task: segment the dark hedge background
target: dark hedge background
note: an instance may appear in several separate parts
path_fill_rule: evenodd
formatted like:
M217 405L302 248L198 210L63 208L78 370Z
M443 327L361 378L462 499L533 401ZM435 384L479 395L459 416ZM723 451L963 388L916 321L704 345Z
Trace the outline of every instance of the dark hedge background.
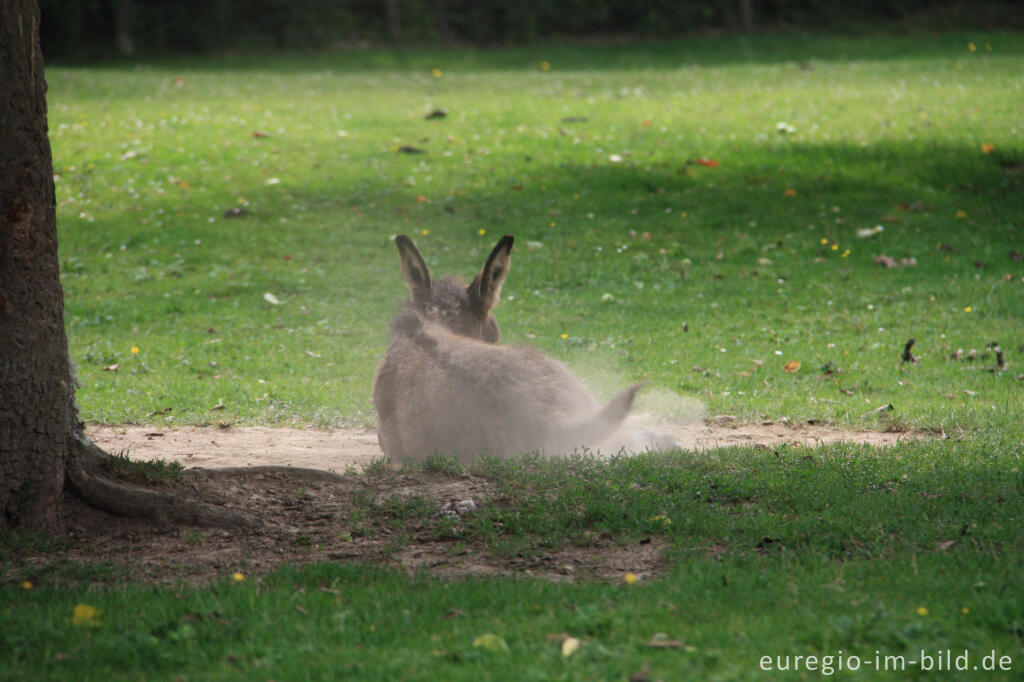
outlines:
M839 31L988 28L1017 29L1024 27L1024 4L1018 0L702 0L224 0L41 0L43 48L47 55L78 58L137 53L175 53L238 50L334 48L368 44L461 44L490 45L519 44L568 36L576 38L661 37L708 31L755 31L784 28L831 29Z

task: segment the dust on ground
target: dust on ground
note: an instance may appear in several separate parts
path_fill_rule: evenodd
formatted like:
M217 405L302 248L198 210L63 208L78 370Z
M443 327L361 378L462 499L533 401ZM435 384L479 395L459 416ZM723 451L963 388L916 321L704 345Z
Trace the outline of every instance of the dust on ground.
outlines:
M174 487L186 495L253 514L266 524L258 529L214 529L171 526L140 519L122 519L91 508L70 497L63 509L67 540L52 548L16 550L0 574L0 581L29 579L38 584L68 579L61 568L68 560L106 565L105 571L82 580L103 583L136 580L159 583L205 583L237 573L262 575L285 563L356 562L427 572L444 577L472 575L520 575L564 582L578 578L616 580L631 572L642 580L656 575L663 569L663 543L657 536L636 539L590 538L583 544L514 555L498 555L482 545L441 541L437 533L438 517L447 514L455 523L496 496L488 480L480 476L372 465L382 458L374 431L367 429L318 430L294 428L228 427L91 426L86 433L106 451L139 460L161 459L180 463L189 468ZM917 434L843 430L826 424L740 424L728 416L684 424L661 424L683 447L696 450L731 445L776 446L780 443L810 445L847 441L887 446ZM352 521L367 504L383 510L396 499L425 499L432 518L409 516L359 529Z
M341 473L359 470L384 456L378 445L376 431L364 428L320 430L277 427L216 427L92 426L86 430L94 442L110 453L125 453L132 459L173 461L188 467L212 468L278 466L306 468ZM672 436L684 450L701 450L719 447L786 444L814 446L844 441L882 446L892 445L907 437L908 433L842 429L825 423L792 424L784 422L739 423L733 416L718 416L710 419L684 423L645 423L641 425Z

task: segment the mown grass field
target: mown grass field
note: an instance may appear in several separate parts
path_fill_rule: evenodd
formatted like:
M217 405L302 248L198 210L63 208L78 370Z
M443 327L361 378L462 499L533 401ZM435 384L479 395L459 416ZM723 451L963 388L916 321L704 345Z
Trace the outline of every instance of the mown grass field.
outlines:
M704 38L639 46L543 47L497 51L377 51L306 56L232 57L86 66L50 65L49 102L68 327L84 420L110 423L372 424L371 377L387 341L387 321L405 295L391 234L411 234L434 272L471 276L501 234L517 236L513 265L497 314L507 341L537 346L597 380L600 390L644 380L662 409L697 398L708 412L745 420L828 420L844 426L925 430L936 437L883 450L852 445L770 451L743 448L612 460L491 463L479 469L503 495L460 529L437 528L457 548L485 546L508 555L593 541L651 539L666 544L664 572L635 582L552 584L525 577L445 580L332 563L232 581L229 570L210 588L155 588L103 567L34 573L0 588L0 642L12 657L0 678L295 679L628 679L755 679L762 655L857 656L864 664L848 678L891 679L899 672L875 670L876 653L916 660L905 673L926 678L919 652L971 652L964 678L1003 679L1024 667L1024 470L1024 261L1024 122L1024 38L1010 33L930 36ZM377 530L418 509L412 504L362 520ZM990 651L1012 658L1012 673L982 669ZM875 262L882 255L917 263L887 269ZM580 639L580 650L563 656L563 636ZM910 337L918 364L899 359Z

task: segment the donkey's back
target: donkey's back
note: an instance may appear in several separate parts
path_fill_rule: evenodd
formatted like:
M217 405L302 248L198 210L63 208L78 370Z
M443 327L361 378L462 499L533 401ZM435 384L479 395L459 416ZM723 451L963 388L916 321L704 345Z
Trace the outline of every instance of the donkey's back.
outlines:
M380 420L379 441L384 452L396 460L420 459L435 453L468 459L483 452L503 456L535 451L554 453L600 447L618 428L629 409L638 386L631 386L602 407L566 366L530 348L497 345L501 333L492 312L509 269L513 237L503 236L469 286L449 277L434 283L421 256L409 238L400 235L395 241L401 256L403 274L413 299L395 319L388 351L377 371L373 398Z

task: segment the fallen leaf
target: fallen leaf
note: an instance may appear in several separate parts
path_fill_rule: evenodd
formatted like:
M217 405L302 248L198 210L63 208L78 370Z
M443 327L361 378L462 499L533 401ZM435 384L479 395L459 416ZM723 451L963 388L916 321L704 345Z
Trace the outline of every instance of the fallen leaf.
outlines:
M697 158L695 163L702 166L711 167L718 167L719 164L716 160L703 158Z
M912 354L911 349L915 343L915 338L911 338L906 342L901 358L903 362L912 363L917 363L918 361L917 357Z
M509 648L505 640L501 637L492 633L487 633L476 637L473 641L473 647L478 648L483 648L492 652L508 652Z
M938 543L938 547L940 551L946 551L955 545L956 540L949 540Z
M649 661L645 661L641 669L631 674L628 679L628 682L650 682L650 665Z
M119 363L116 363L111 365L103 367L102 370L105 371L117 371L119 368Z
M801 365L800 361L793 360L786 363L783 368L785 372L791 373L795 373L800 369Z
M255 130L252 134L252 138L267 138L272 136L268 133L263 131Z
M273 305L280 305L281 301L273 294L269 292L265 292L263 296L264 300Z
M894 409L894 407L891 403L889 404L885 404L868 411L864 416L872 414L880 414Z
M580 640L574 637L568 637L561 643L561 652L563 657L570 657L578 651L581 645Z

